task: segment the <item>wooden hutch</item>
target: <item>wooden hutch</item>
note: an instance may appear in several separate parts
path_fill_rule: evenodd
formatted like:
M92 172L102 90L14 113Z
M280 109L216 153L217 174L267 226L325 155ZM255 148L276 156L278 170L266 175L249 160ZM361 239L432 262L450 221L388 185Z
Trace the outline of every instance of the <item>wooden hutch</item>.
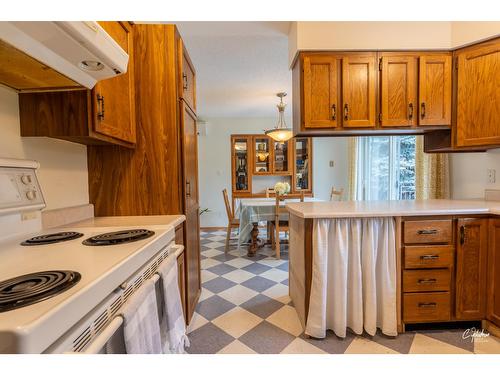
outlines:
M266 196L265 191L252 191L252 184L253 176L286 176L290 181L291 191L290 195L298 194L304 192L306 196L312 196L313 189L312 184L312 138L294 138L281 144L264 134L232 134L231 139L232 196L233 208L235 199Z

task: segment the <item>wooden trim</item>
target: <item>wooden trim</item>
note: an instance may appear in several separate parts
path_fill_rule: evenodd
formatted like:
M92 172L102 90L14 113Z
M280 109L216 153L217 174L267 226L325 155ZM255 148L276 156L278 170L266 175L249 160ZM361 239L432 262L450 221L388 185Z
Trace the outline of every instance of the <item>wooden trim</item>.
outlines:
M305 324L307 321L309 309L309 304L311 293L312 279L313 257L313 219L305 219L304 222L305 226L304 231L304 255L305 277L305 295L304 302L305 306L304 310L305 320Z
M492 322L487 320L482 320L482 328L486 330L494 336L500 338L500 327L496 325Z
M397 324L397 329L398 333L405 333L405 325L402 321L403 312L402 311L402 254L403 250L402 241L402 222L401 217L395 217L395 223L396 233L395 231L396 241L395 245L396 249L396 302Z
M200 227L200 230L227 230L227 226L208 226L206 227Z

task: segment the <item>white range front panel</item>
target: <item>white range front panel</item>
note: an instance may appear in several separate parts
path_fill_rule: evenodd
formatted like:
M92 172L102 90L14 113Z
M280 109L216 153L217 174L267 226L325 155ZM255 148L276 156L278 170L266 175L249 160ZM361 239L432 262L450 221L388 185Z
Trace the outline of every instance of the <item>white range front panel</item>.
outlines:
M81 273L81 279L75 286L49 299L10 311L0 313L0 353L40 353L53 343L122 283L126 280L175 238L174 227L162 225L154 226L144 226L111 227L101 228L66 228L62 230L82 232L84 236L77 239L49 245L31 246L21 246L20 242L32 236L57 232L61 229L54 229L11 238L5 241L0 241L0 281L34 272L52 270L71 270ZM107 246L85 246L81 242L88 237L107 232L138 228L154 230L155 235L149 238L131 243Z

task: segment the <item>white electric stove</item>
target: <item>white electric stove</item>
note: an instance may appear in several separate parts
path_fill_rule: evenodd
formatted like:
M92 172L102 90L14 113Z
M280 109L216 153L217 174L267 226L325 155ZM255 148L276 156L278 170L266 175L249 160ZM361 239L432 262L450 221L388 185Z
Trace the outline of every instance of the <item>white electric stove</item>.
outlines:
M149 217L130 217L126 219L98 218L69 227L42 230L40 212L45 204L35 171L39 165L29 161L0 159L0 353L31 353L84 351L112 320L118 309L140 284L153 273L164 258L179 251L178 246L174 244L175 227L185 219L177 215L170 220L153 220Z

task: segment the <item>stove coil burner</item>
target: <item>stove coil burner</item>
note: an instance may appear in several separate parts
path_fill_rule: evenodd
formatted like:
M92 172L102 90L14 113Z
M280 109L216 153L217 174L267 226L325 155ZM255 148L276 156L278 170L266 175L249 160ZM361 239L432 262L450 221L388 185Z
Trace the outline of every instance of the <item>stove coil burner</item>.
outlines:
M26 246L31 246L48 244L52 244L75 239L83 236L83 233L73 232L59 232L45 235L37 236L29 239L21 243L21 245Z
M56 270L54 271L44 271L28 274L5 280L0 282L0 312L4 312L20 308L26 306L48 299L74 286L80 281L81 277L80 273L73 271Z
M142 229L136 229L132 230L126 230L106 233L94 236L87 239L83 241L83 245L94 246L103 246L119 244L132 242L144 239L152 236L156 233L150 230Z

